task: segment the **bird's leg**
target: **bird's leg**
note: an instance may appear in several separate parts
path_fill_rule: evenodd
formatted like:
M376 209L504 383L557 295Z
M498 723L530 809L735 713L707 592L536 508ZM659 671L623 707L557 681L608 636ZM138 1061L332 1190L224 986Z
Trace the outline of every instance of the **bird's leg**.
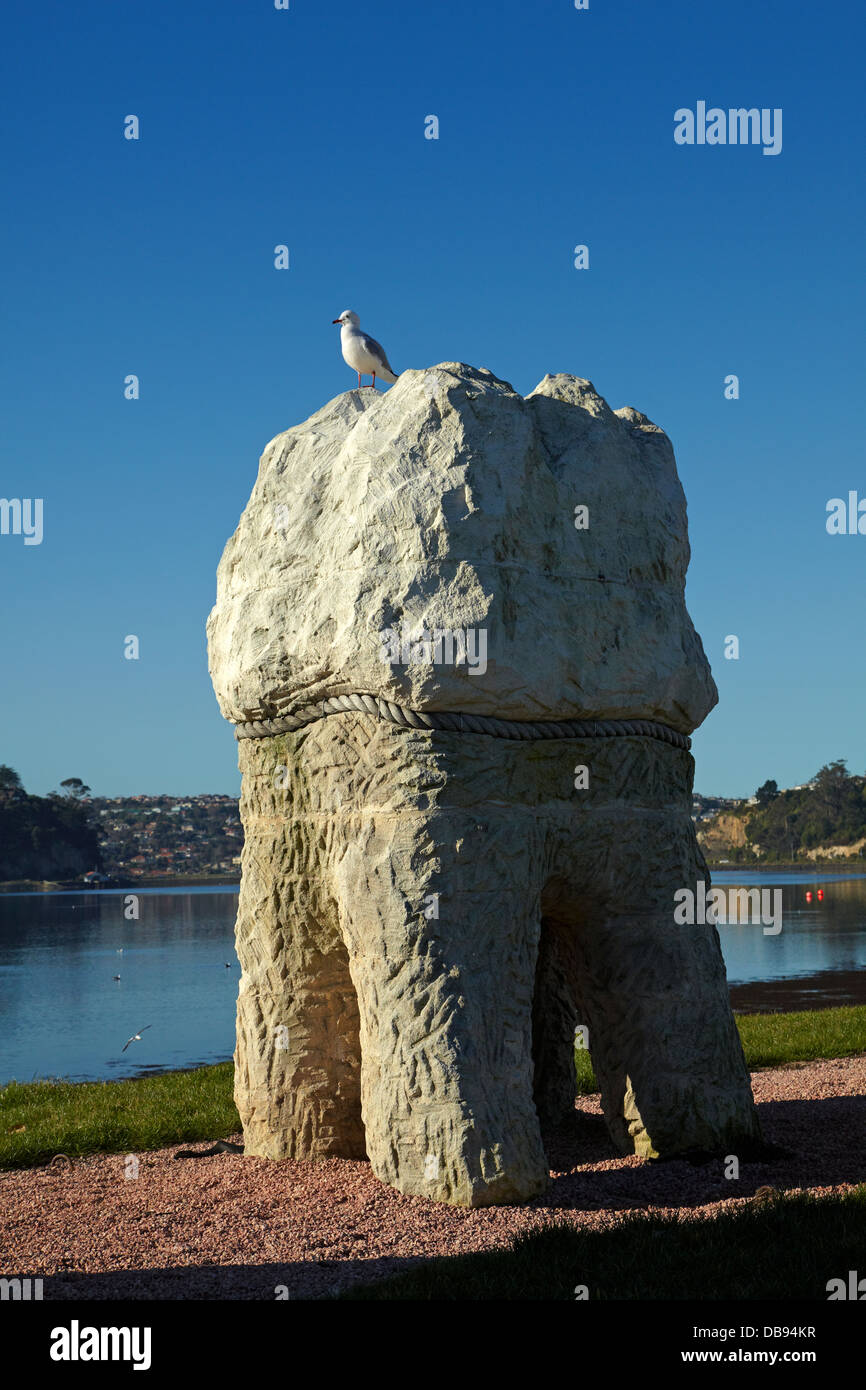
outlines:
M372 389L376 390L375 386L376 380L376 375L374 372L372 375Z
M358 372L358 389L362 388L361 387L361 374L362 373Z

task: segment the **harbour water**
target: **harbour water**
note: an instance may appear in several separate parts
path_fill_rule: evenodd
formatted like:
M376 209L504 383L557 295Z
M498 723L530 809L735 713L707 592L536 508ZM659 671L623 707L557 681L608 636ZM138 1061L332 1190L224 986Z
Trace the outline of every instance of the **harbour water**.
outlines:
M128 919L125 905L131 890L0 895L0 1083L50 1077L90 1080L135 1076L227 1060L232 1056L239 968L232 945L238 886L137 889L139 918ZM735 1008L741 1011L804 1008L866 1001L866 874L828 872L811 875L715 871L714 887L759 886L782 891L782 931L765 935L760 924L725 925L718 928ZM142 1036L123 1051L125 1041L143 1029Z

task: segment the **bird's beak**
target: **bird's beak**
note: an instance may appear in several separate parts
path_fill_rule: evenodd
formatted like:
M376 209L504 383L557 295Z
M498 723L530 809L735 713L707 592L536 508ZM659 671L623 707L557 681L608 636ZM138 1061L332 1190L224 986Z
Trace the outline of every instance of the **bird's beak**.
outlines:
M338 324L342 322L339 318L332 321L333 324Z

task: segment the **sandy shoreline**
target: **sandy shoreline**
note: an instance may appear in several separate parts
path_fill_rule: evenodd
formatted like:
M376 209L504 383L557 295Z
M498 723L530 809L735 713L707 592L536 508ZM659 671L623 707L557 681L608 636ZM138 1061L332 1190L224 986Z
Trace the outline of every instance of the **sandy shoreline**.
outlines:
M501 1247L518 1234L555 1219L589 1227L607 1227L635 1208L704 1216L748 1198L762 1185L824 1193L842 1190L866 1178L866 1058L860 1057L754 1072L753 1086L766 1138L790 1151L788 1158L742 1165L739 1182L724 1180L721 1161L695 1167L684 1160L654 1165L613 1154L596 1096L579 1098L573 1125L559 1135L551 1153L552 1181L547 1195L525 1206L468 1211L400 1195L376 1180L367 1163L334 1159L318 1164L269 1161L224 1154L196 1161L174 1161L176 1147L140 1154L137 1179L124 1179L124 1155L95 1156L67 1165L5 1173L0 1180L0 1274L9 1277L44 1277L44 1299L274 1299L276 1286L285 1285L291 1297L316 1298L406 1267L417 1259Z

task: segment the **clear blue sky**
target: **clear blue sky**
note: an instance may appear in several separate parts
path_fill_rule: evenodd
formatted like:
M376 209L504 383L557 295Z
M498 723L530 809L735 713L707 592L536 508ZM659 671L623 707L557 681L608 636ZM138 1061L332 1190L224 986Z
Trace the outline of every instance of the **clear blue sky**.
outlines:
M457 359L488 368L527 394L547 371L588 376L612 406L638 407L670 433L689 504L692 561L686 598L720 686L721 703L694 738L698 791L743 796L770 776L789 786L838 756L866 770L864 587L866 536L827 536L826 501L866 487L862 434L864 363L863 4L592 0L584 13L569 0L293 1L287 13L266 0L143 0L135 4L12 0L5 13L2 63L4 354L0 496L45 499L43 544L0 535L0 756L39 794L76 775L100 794L236 792L236 741L217 711L207 672L204 625L215 594L215 565L249 495L264 444L353 384L330 320L350 306L385 343L397 369ZM783 152L765 157L760 147L675 145L674 111L701 101L721 107L783 108ZM273 269L275 244L290 246L291 270ZM590 270L573 269L575 244L590 245ZM141 377L141 400L123 399L126 374ZM123 638L140 637L141 660L124 660ZM740 400L723 399L726 374L740 376ZM140 117L140 140L122 138L127 114ZM723 659L726 635L740 637L740 660ZM424 118L439 116L440 140L424 139Z

